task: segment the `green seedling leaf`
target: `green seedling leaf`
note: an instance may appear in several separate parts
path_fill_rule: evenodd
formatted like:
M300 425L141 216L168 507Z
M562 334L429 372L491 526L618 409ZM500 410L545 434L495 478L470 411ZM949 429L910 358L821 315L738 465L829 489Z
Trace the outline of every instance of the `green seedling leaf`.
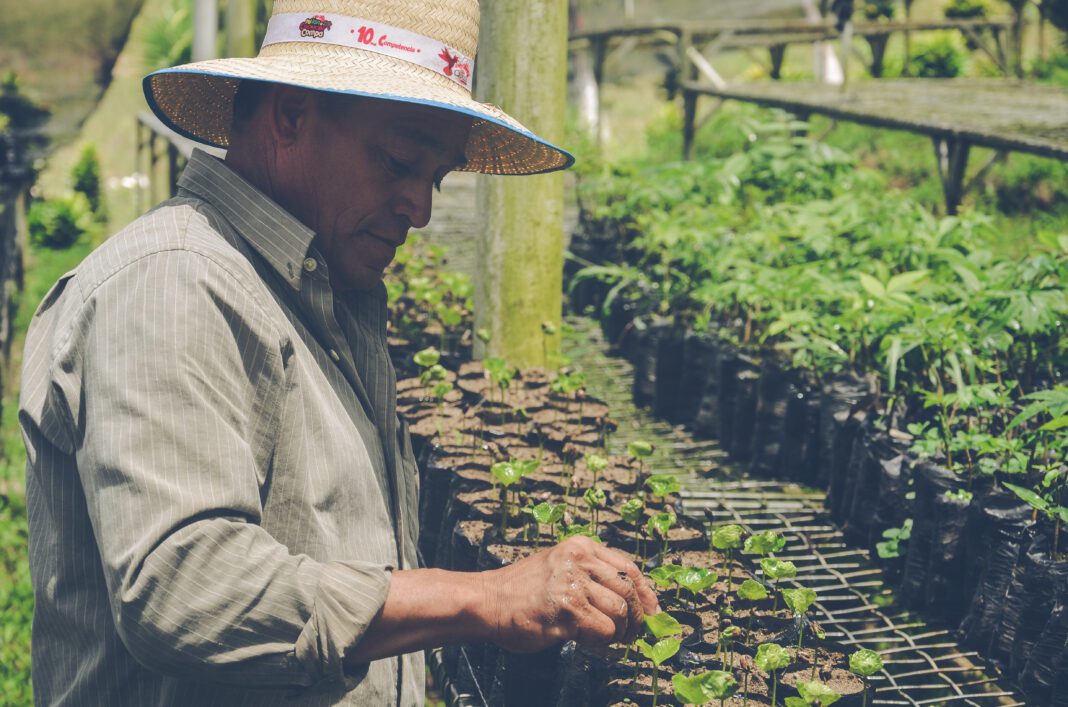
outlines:
M628 454L635 459L642 459L651 455L655 451L655 446L649 442L637 440L632 442L627 445Z
M438 364L440 360L441 356L440 352L434 347L430 347L416 353L413 358L414 362L421 368L429 368Z
M785 604L797 615L803 615L815 601L817 597L815 590L807 588L799 588L795 589L785 589L781 591Z
M796 565L790 561L780 560L775 558L765 557L760 560L760 565L765 576L771 581L776 582L782 579L786 579L796 577L797 573Z
M1022 500L1041 512L1048 512L1050 505L1048 500L1031 490L1023 487L1008 483L1003 483L1004 486L1012 491Z
M439 364L435 364L424 370L420 376L420 381L423 386L433 381L444 381L447 377L447 372L445 368Z
M682 626L676 619L666 612L662 612L652 615L646 615L643 620L646 627L650 634L659 640L671 636L677 636L682 634Z
M707 672L695 673L685 677L682 673L675 674L672 678L672 685L674 689L676 700L685 705L703 705L715 699L710 687L707 683Z
M742 543L742 537L744 530L741 526L733 524L728 524L720 527L714 530L712 536L712 543L715 548L721 550L732 550L738 548Z
M646 524L646 529L650 536L658 537L662 539L666 538L671 527L676 524L677 518L673 512L666 512L656 514L649 518Z
M687 567L677 575L676 580L682 587L695 594L712 586L718 579L718 574L712 571L707 569Z
M677 574L685 569L681 566L673 564L666 564L655 568L649 572L649 576L659 588L666 589L672 586L675 582L675 578Z
M816 681L810 682L798 682L797 687L799 693L808 705L820 705L820 707L827 707L840 699L841 695L823 683Z
M591 509L605 507L606 501L606 494L601 488L590 488L586 489L583 498L587 505Z
M804 699L800 697L794 697L793 696L785 698L785 707L808 707L808 703Z
M721 639L732 640L737 636L741 634L741 628L735 625L731 625L724 628L720 633Z
M514 459L510 461L515 467L520 475L520 476L524 477L537 472L540 466L540 462L536 459L517 460Z
M522 475L515 465L512 462L506 461L494 463L491 468L491 473L496 481L506 488L514 484L520 480Z
M588 537L595 542L603 544L601 538L595 534L590 526L577 524L573 524L563 529L559 534L560 541L578 535Z
M879 654L869 649L860 649L850 655L849 660L850 670L855 674L867 677L879 672L883 667L883 662Z
M623 503L619 510L624 521L632 525L638 525L644 514L644 501L639 498L633 498Z
M715 670L705 674L705 678L706 684L714 699L725 700L734 695L738 688L738 682L730 672Z
M1039 431L1056 431L1068 427L1068 415L1058 417L1050 421L1039 427Z
M885 297L887 292L883 284L873 277L864 273L858 273L858 278L863 289L874 298L881 299Z
M556 504L545 502L535 505L532 510L533 516L538 523L545 525L558 523L564 516L565 508L565 504Z
M585 457L586 466L589 471L596 474L605 470L608 466L609 462L607 458L594 454L587 454Z
M645 485L655 496L664 497L670 494L679 492L681 488L677 477L672 475L661 474L651 476L645 481Z
M772 531L768 530L752 535L745 541L742 552L748 555L768 555L782 550L786 542L784 537Z
M777 670L783 669L789 666L791 662L790 656L787 650L783 647L774 643L766 643L759 646L754 660L758 668L769 674Z
M767 598L768 594L763 585L752 579L746 579L737 590L737 594L742 600L754 601Z
M442 399L455 389L452 384L446 381L436 384L432 390L434 396L440 399Z
M659 666L664 662L676 654L682 642L677 638L666 638L651 646L646 641L639 639L634 642L634 645L644 657L652 661L654 665Z

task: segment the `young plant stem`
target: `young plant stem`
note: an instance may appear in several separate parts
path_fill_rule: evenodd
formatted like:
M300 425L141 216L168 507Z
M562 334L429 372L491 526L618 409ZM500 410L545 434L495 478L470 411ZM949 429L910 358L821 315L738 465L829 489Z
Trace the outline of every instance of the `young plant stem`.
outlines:
M774 707L776 704L778 676L776 672L772 670L773 684L772 703L772 707Z
M746 670L744 675L743 686L743 707L747 707L748 703L748 696L749 670Z
M652 678L653 696L652 707L656 707L658 699L658 666L654 663L652 669Z

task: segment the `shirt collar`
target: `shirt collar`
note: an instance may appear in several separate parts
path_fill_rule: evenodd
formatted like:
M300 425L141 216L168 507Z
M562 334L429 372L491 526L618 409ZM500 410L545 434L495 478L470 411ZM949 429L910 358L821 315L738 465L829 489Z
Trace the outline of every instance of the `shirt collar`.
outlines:
M296 290L300 291L304 259L308 255L315 233L300 222L270 198L220 160L199 149L195 148L177 185L214 206L248 243Z

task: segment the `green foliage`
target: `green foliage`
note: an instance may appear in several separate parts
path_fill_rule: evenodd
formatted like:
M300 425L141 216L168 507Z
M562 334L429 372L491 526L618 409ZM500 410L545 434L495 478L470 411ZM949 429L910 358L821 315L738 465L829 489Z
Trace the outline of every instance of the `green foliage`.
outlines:
M817 705L820 707L827 707L840 699L842 696L823 683L816 681L810 682L798 682L797 687L803 701L802 705ZM789 699L787 702L789 707Z
M790 665L791 661L790 655L786 649L780 645L773 643L766 643L759 646L754 660L758 668L769 674L787 667Z
M583 498L588 507L592 509L605 507L606 501L606 495L603 489L591 487L586 490L583 495Z
M984 0L951 0L944 9L944 16L948 19L978 19L987 17L989 13L989 8L988 3Z
M810 607L817 599L817 593L813 590L808 588L782 589L781 592L784 602L791 610L796 615L802 615L806 613Z
M768 594L763 585L752 579L745 579L737 590L738 598L749 601L755 601L767 598Z
M91 206L84 194L74 193L67 195L33 203L29 210L27 218L31 244L39 247L53 249L65 249L70 247L84 235L95 230L96 226Z
M699 673L692 673L688 676L678 672L671 678L676 700L685 705L702 705L716 699L728 699L737 689L737 684L732 675L723 671L707 671Z
M651 645L642 639L636 639L634 645L642 655L653 662L655 666L659 666L677 653L681 645L681 640L677 638L665 638Z
M587 454L584 458L587 469L592 473L596 475L605 470L608 466L609 462L607 458L596 454Z
M1068 86L1068 53L1058 53L1046 59L1036 59L1031 68L1032 74L1036 80L1061 86ZM1065 8L1065 19L1068 24L1068 2L1060 2Z
M769 580L774 582L784 579L796 577L797 573L796 565L792 562L769 557L765 557L760 560L760 565L765 576Z
M666 540L669 530L677 523L677 516L672 512L663 512L655 514L649 518L646 524L646 529L651 537L658 537Z
M681 488L677 476L665 474L659 474L650 476L646 479L645 484L652 494L663 498L673 493L678 493Z
M869 21L890 20L894 18L896 3L892 0L865 0L861 6L865 19Z
M909 60L909 75L919 78L954 78L962 75L965 69L966 55L965 51L960 45L957 35L949 32L943 32L925 41L917 43Z
M682 587L695 594L705 590L715 584L718 579L718 574L711 570L702 568L687 567L675 575L675 581Z
M681 635L683 630L681 625L676 619L666 612L662 612L652 615L646 615L643 620L645 627L652 636L659 640L668 637Z
M520 481L522 477L521 469L510 461L495 462L491 467L491 474L496 481L506 488L507 488Z
M628 443L627 448L628 453L632 458L639 459L643 459L651 455L655 449L654 445L646 441L641 441L639 440Z
M767 530L750 536L745 541L743 548L742 553L748 555L769 555L782 550L785 545L785 538L771 530Z
M712 534L712 546L719 550L734 550L741 546L744 531L741 526L733 524L728 524L715 529Z
M193 37L192 14L192 3L181 0L173 0L160 18L149 27L144 40L144 57L147 70L154 70L191 62Z
M632 525L638 525L643 517L644 511L644 501L640 498L632 498L621 505L619 510L620 514L624 521Z
M92 144L87 144L83 149L78 160L73 167L71 175L73 191L83 194L88 200L91 208L98 221L102 222L106 220L106 208L101 177L100 163L96 149Z
M850 655L849 660L850 670L854 673L861 676L868 677L882 670L883 666L883 662L879 654L869 649L859 649Z
M901 528L891 528L884 530L882 535L886 540L876 543L876 549L880 558L887 559L897 558L901 556L901 543L905 542L910 539L913 520L910 518L906 520Z
M28 534L25 502L20 496L13 494L0 494L0 604L4 608L3 628L0 632L0 693L5 704L31 704L30 667L30 641L33 607L33 595L27 555Z
M543 502L534 506L532 510L533 517L539 524L546 525L552 525L559 522L563 519L565 511L565 504L561 503L556 504L547 502Z
M669 563L658 566L649 572L649 576L657 586L662 589L667 589L676 583L676 579L679 574L687 568L678 565Z
M993 191L998 211L1007 214L1028 214L1037 212L1060 213L1068 209L1068 165L1064 161L1014 154L1008 157L999 172L988 180ZM1063 85L1068 86L1068 53L1063 58Z

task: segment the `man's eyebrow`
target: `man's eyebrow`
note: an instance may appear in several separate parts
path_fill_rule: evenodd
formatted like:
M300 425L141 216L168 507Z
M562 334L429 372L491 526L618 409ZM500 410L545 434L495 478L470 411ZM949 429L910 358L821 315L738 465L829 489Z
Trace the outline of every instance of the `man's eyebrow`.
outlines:
M395 125L392 129L399 137L409 140L419 145L427 148L439 155L444 155L447 151L445 145L433 135L424 130L414 126L404 125ZM454 157L453 161L456 166L453 168L461 168L466 165L468 161L462 153Z

